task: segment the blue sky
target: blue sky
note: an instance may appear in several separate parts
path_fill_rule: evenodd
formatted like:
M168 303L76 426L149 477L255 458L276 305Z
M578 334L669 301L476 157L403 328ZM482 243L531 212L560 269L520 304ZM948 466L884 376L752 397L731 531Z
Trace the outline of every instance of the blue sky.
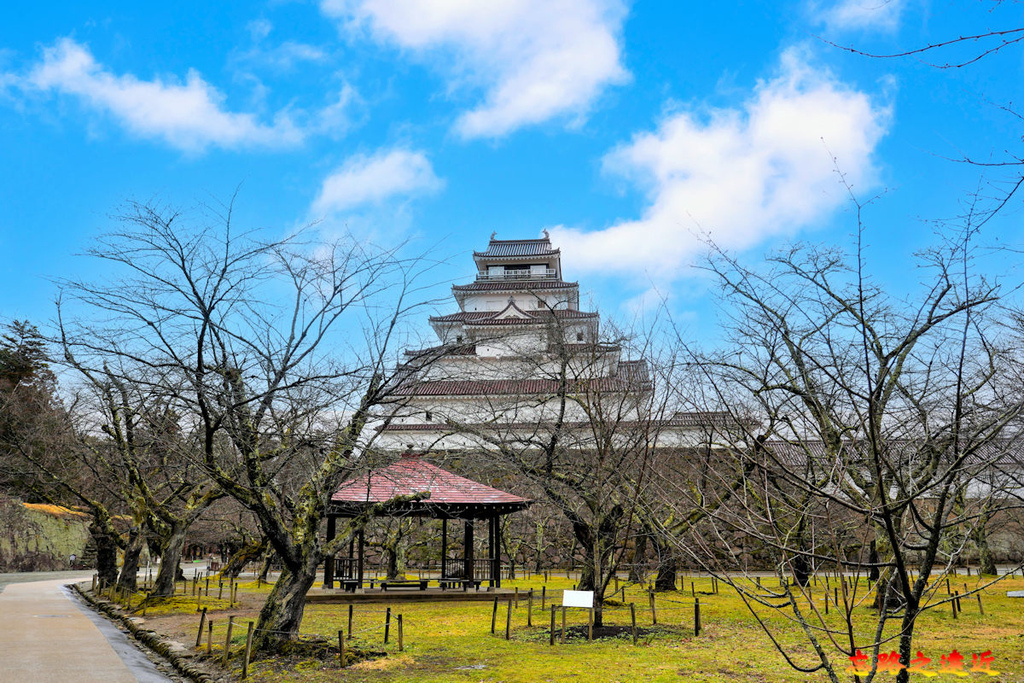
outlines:
M960 215L971 191L996 197L1013 171L979 169L950 159L1002 160L1021 151L1021 121L1006 111L1021 85L1022 50L1015 44L965 69L938 69L929 64L956 61L979 45L914 58L872 59L842 51L826 41L880 53L898 52L948 38L1023 25L1016 3L909 0L802 0L758 3L591 0L275 0L265 3L56 3L6 8L0 28L0 315L44 322L53 315L54 278L101 276L81 254L127 198L185 205L227 199L238 187L237 221L282 234L315 220L324 235L353 234L385 244L405 239L453 258L439 277L463 281L473 272L469 254L496 231L500 238L534 237L547 228L562 251L567 275L580 281L605 313L624 317L662 295L696 333L714 327L705 280L690 267L703 250L700 233L752 259L790 238L849 245L855 224L835 168L839 167L862 200L881 194L866 213L871 267L876 278L903 292L917 281L909 256L932 241L933 221ZM1022 236L1019 207L1013 203L986 227L985 240L1018 246Z

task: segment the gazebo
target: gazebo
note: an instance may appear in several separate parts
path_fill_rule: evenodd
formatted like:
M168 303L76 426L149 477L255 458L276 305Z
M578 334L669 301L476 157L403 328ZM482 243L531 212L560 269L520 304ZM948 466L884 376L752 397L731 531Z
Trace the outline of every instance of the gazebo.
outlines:
M452 473L424 460L421 454L406 452L394 463L342 484L332 497L327 509L327 542L335 538L337 518L355 518L374 504L385 502L397 496L428 492L430 497L401 504L380 515L395 517L427 517L442 520L440 585L478 586L481 580L489 580L491 586L500 588L500 517L526 508L534 502ZM324 588L333 589L336 578L344 588L362 587L364 579L364 535L361 530L349 545L348 557L330 557L325 560ZM448 558L448 520L462 520L464 524L464 558ZM480 520L488 520L488 558L474 558L474 524Z

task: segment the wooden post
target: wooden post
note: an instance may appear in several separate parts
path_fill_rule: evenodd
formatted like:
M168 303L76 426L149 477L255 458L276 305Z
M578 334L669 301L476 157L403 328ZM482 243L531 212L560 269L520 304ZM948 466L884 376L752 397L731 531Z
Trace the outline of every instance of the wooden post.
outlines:
M838 587L833 587L834 593L834 602L837 608L839 608L840 604L838 598Z
M554 647L555 641L556 612L556 606L552 605L550 609L550 622L549 645Z
M588 611L588 642L592 642L593 640L594 609L592 606Z
M958 613L962 612L962 605L960 599L960 594L957 590L954 594L956 605L957 611Z
M952 612L953 618L954 620L958 618L957 615L957 603L955 598L954 598L949 602L951 602Z
M518 587L514 587L514 599L515 605L514 605L518 610L518 601L519 591Z
M757 577L756 578L756 583L759 589L761 588L761 577L759 576Z
M513 604L512 600L507 601L507 613L506 622L505 639L508 640L510 639L511 616Z
M206 576L205 581L205 588L207 597L209 597L209 576Z
M546 585L542 586L542 590L541 601L542 602L541 607L542 611L545 610L546 596Z
M527 621L527 626L532 628L532 617L533 595L533 589L530 589L528 593L527 602L528 602Z
M203 592L203 588L199 588L197 592L197 611L201 611L201 604Z
M385 624L384 635L384 644L387 645L389 641L389 636L391 617L391 609L389 606L386 610Z
M349 604L348 609L348 626L349 638L352 637L354 605Z
M231 640L233 628L234 617L230 616L227 628L227 633L225 641L225 649L223 657L223 661L224 665L227 665L229 660L231 645Z
M403 615L399 614L397 617L398 639L398 648L400 652L404 650L404 644L403 621Z
M219 580L218 600L221 600L223 596L223 580L221 580L220 582Z
M952 595L950 585L950 580L948 576L946 578L947 593L948 597Z
M652 624L655 625L657 624L656 610L655 601L655 595L653 591L650 591L649 594L650 608L652 616Z
M636 623L636 619L635 604L630 602L630 606L631 626L632 630L633 644L636 645L638 638Z
M338 632L339 650L339 663L342 668L346 667L345 666L345 642L344 629L340 629Z
M695 637L700 635L701 627L701 622L700 605L699 598L695 598L694 609L694 631Z
M691 581L691 597L695 597L695 588L694 583L695 582Z
M207 624L208 628L207 649L207 655L210 656L212 655L212 639L213 625L213 621L214 620L210 619Z
M196 648L199 648L201 645L201 641L204 627L207 615L207 609L203 607L196 642Z
M976 596L979 608L980 615L984 615L984 611L982 603L981 596L980 592L975 594L977 595Z
M247 678L249 663L251 655L252 640L254 629L254 622L250 621L248 624L242 671L242 677L243 679Z
M92 592L95 593L96 589L97 576L95 573L92 578Z
M496 614L498 607L498 598L496 595L493 602L492 617L491 632L492 636L495 632L496 626Z
M566 622L566 607L563 605L561 609L561 618L562 616L561 624L561 635L560 640L561 644L565 644Z

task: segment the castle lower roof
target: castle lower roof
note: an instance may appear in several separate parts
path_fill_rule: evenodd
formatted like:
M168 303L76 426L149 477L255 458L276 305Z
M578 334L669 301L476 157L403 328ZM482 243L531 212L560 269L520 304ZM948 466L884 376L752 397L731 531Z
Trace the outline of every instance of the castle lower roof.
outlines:
M600 317L598 313L566 309L527 311L518 308L525 315L521 317L498 317L503 311L463 311L441 316L433 316L429 319L431 323L454 323L459 322L470 325L509 324L537 324L547 322L553 316L559 320L591 319Z
M562 388L558 380L536 379L500 379L498 380L442 380L418 382L411 382L396 390L397 395L410 396L474 396L507 395L554 395ZM569 393L642 391L651 389L649 384L640 383L621 377L600 377L571 383L567 388Z

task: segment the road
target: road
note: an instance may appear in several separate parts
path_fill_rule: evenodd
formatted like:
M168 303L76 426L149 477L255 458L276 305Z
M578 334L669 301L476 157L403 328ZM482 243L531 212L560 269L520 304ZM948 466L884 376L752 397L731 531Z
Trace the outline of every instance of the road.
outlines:
M131 640L109 622L92 611L73 594L66 584L90 578L91 572L66 572L53 579L52 574L16 575L0 575L0 683L167 683L175 680L165 676Z

